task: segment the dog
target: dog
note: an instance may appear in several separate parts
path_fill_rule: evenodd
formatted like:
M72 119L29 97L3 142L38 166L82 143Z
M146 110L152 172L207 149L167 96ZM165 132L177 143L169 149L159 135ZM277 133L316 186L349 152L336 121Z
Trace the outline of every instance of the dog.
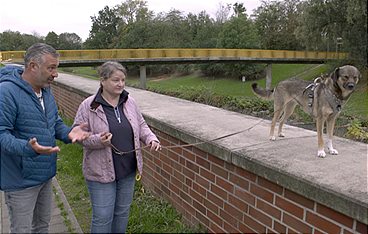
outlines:
M267 100L274 100L274 114L271 125L270 132L270 140L276 140L275 129L276 122L279 120L278 137L284 137L282 130L283 125L293 112L298 104L305 112L309 114L315 119L317 132L318 144L318 149L317 156L323 158L327 155L324 150L323 129L326 121L326 130L328 138L327 144L328 152L332 155L337 155L338 151L333 146L332 141L334 128L336 119L340 112L343 106L354 91L358 83L361 78L361 74L356 67L350 65L346 65L341 67L336 68L330 75L318 77L313 81L299 80L295 78L288 79L281 82L272 90L266 90L258 87L257 83L252 83L252 90L257 96Z

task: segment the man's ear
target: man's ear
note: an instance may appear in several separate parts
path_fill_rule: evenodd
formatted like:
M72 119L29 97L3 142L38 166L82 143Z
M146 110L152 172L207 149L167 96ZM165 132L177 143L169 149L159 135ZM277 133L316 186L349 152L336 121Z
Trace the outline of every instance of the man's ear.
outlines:
M38 64L36 62L32 61L30 61L28 65L28 67L32 70L38 68Z
M339 66L338 69L337 67L331 75L332 80L333 78L333 81L337 81L337 80L339 76Z

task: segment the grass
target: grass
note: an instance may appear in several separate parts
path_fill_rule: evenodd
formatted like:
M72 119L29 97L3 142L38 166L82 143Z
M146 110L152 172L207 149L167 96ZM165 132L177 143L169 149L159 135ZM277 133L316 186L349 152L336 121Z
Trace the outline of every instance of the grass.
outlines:
M129 233L197 233L202 231L198 228L191 228L187 226L181 221L181 217L171 205L164 200L156 198L148 192L144 190L141 183L137 181L135 188L135 192L131 209L127 231ZM61 150L58 156L57 179L80 225L84 233L89 233L92 211L88 191L82 172L82 162L83 154L81 145L75 144L65 144L59 141L58 144ZM66 119L65 122L70 126L71 120Z

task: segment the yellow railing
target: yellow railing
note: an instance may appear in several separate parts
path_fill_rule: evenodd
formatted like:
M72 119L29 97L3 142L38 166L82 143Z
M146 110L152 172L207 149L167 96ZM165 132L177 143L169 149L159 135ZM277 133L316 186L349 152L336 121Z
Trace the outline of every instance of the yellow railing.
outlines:
M232 58L241 60L245 58L258 59L281 59L279 60L288 59L311 59L320 60L343 59L348 58L348 53L344 53L312 51L301 51L279 50L266 50L244 49L104 49L100 50L59 50L60 56L60 61L89 60L129 59L143 59L186 58L190 59L211 58ZM4 51L0 53L0 61L23 62L25 51Z

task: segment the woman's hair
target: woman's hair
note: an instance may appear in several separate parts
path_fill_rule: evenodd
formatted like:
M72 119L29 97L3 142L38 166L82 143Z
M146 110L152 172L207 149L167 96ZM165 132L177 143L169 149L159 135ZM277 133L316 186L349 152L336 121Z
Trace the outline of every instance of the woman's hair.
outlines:
M58 52L51 46L47 44L43 43L36 43L27 49L27 50L24 57L25 67L27 68L30 62L33 60L39 64L41 64L45 61L42 60L42 56L48 54L52 55L54 58L58 58L60 56Z
M114 61L108 61L101 65L98 69L98 73L99 77L103 80L110 78L113 73L118 70L124 73L125 76L127 76L127 71L125 67L119 63Z

